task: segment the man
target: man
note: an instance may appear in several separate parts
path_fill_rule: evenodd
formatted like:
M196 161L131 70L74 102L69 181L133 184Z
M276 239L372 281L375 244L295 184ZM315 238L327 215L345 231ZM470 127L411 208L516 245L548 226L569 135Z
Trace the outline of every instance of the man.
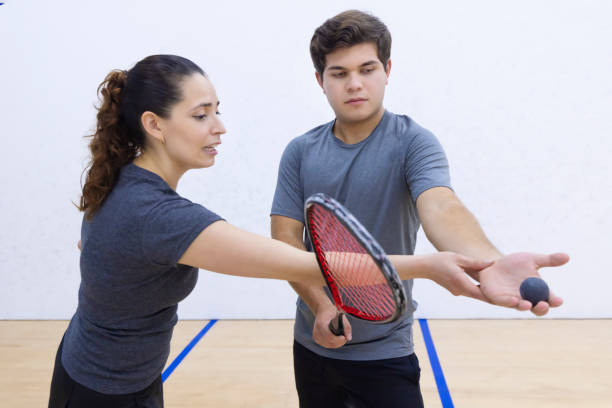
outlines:
M540 255L525 253L503 256L488 240L475 218L451 190L447 159L435 136L406 116L399 116L385 110L383 104L384 94L391 68L390 52L391 36L386 26L374 16L354 10L340 14L328 20L314 32L310 48L318 82L336 115L334 121L315 128L292 141L283 152L271 214L272 237L305 249L303 209L304 201L312 193L323 192L339 200L356 216L390 254L413 254L417 231L421 222L428 238L439 251L453 251L477 258L495 260L493 265L470 276L480 282L480 290L490 303L532 312L537 315L545 315L550 307L560 306L563 300L552 293L548 301L534 305L520 298L518 288L524 278L537 275L538 267L560 265L568 261L566 254ZM345 336L335 336L328 329L329 321L336 316L336 308L322 288L291 284L299 295L294 334L294 364L300 407L423 407L419 383L420 368L413 349L412 334L413 313L417 305L411 298L412 281L404 281L408 299L408 311L404 317L391 324L374 325L350 318L344 320Z

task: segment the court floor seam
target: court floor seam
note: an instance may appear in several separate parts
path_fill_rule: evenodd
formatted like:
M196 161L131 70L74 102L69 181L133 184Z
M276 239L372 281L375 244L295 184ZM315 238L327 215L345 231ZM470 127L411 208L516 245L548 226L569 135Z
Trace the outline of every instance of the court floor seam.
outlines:
M164 382L172 373L195 346L201 339L218 320L216 319L211 319L208 323L190 342L172 362L162 373L162 382Z
M454 408L451 396L442 370L428 324L427 319L418 319L421 330L425 343L430 362L436 383L439 395L443 408Z

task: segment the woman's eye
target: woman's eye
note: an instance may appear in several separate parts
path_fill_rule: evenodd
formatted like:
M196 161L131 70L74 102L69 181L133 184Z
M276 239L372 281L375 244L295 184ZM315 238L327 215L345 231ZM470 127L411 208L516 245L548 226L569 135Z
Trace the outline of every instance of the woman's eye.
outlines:
M195 115L194 118L196 118L198 120L202 120L207 117L206 116L205 114L201 115Z

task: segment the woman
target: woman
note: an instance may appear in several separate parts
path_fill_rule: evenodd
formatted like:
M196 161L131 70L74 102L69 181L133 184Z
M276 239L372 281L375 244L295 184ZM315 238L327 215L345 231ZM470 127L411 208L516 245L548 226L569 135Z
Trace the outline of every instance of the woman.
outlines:
M212 166L225 129L219 118L217 94L205 73L191 61L178 56L157 55L145 58L128 71L112 71L98 88L102 101L97 116L97 127L90 144L91 160L79 207L84 213L81 235L81 282L78 307L58 349L51 387L49 407L102 407L163 407L161 373L167 359L173 327L177 320L177 304L189 294L196 284L198 268L221 273L252 277L281 279L311 284L324 284L313 254L301 251L283 243L243 231L229 224L216 214L180 196L175 192L179 179L187 170ZM435 280L455 294L463 294L484 300L478 288L471 283L464 271L481 269L489 265L450 253L439 253L421 257L398 256L392 258L402 278L425 277Z

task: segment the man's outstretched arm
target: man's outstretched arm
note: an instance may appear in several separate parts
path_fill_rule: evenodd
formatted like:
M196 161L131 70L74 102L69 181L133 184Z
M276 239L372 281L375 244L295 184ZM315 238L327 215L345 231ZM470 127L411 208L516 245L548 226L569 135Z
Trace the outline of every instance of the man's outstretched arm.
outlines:
M525 310L531 309L534 314L543 315L548 312L549 306L556 307L562 304L562 299L551 292L548 302L539 302L536 306L520 298L519 286L526 277L539 276L538 268L564 265L570 258L565 254L544 255L528 253L511 254L504 256L488 239L475 217L461 202L452 190L445 187L437 187L428 190L419 195L416 203L419 216L428 240L440 251L451 251L477 258L495 260L493 265L479 272L475 272L470 275L480 282L483 293L493 304Z

